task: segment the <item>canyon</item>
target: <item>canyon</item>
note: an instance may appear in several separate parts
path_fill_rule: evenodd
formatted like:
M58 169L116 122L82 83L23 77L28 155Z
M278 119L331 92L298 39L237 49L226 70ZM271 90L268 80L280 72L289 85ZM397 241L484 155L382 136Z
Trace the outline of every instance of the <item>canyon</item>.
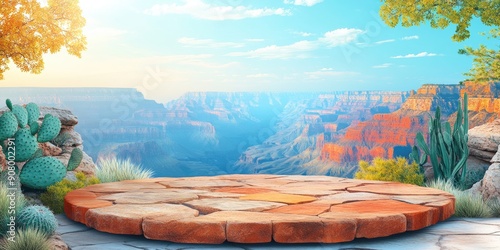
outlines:
M463 85L441 85L425 84L416 91L341 91L326 93L289 93L197 92L189 93L164 105L145 99L140 92L133 89L87 88L0 88L0 101L8 98L19 104L34 102L40 105L71 110L78 118L79 123L74 130L82 135L84 150L95 160L113 156L124 159L128 158L146 168L154 170L156 176L187 176L244 173L299 174L318 174L350 177L356 171L359 160L370 160L376 157L387 157L408 156L417 131L426 131L428 117L439 105L445 119L453 120L461 97L465 93L469 94L469 111L471 128L497 119L500 112L500 83L479 85L467 82Z

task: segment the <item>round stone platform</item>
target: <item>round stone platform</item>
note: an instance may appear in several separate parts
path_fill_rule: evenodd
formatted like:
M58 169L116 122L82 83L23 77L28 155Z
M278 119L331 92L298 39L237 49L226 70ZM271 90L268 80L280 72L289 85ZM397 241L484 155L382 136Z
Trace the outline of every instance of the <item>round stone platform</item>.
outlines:
M143 235L147 238L182 243L220 244L226 241L238 243L265 243L273 241L284 243L330 243L351 241L356 238L376 238L424 228L451 217L454 212L454 196L440 190L399 183L359 180L322 176L236 175L181 178L162 178L126 181L94 185L70 192L65 197L64 210L67 217L101 231L118 234Z

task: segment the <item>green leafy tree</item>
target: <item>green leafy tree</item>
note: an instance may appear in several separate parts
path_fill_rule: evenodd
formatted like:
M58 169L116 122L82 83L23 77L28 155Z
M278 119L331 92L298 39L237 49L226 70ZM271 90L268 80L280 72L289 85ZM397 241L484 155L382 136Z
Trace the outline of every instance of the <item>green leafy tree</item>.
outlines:
M481 20L483 24L492 27L489 36L497 39L500 33L500 0L381 0L382 4L379 14L387 25L394 27L400 24L404 27L417 26L425 23L429 23L431 27L443 29L451 25L455 25L455 32L451 40L459 42L468 39L471 35L469 29L472 20L477 18ZM482 45L477 50L467 46L459 51L460 54L469 55L474 57L472 69L464 75L471 77L472 80L479 82L493 81L500 80L500 50L489 49Z
M42 57L44 53L55 53L59 51L61 47L65 47L69 54L80 57L82 52L86 47L86 39L82 33L82 29L85 24L85 20L82 16L80 7L78 5L78 0L48 0L46 5L41 5L40 1L32 0L0 0L0 80L3 79L3 73L9 69L8 65L11 61L24 72L40 73L44 67L44 62Z

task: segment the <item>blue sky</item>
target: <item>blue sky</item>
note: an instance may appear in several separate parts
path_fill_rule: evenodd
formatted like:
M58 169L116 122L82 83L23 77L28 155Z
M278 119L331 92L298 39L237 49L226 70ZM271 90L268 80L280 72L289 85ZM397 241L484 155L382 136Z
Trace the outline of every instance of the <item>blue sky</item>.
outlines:
M470 39L461 43L451 42L454 26L443 30L431 28L425 25L407 28L399 27L391 28L384 24L378 15L379 1L354 0L348 1L314 0L198 0L143 1L135 0L81 0L80 4L87 22L84 32L88 39L88 48L80 59L68 55L64 52L45 56L45 70L39 75L24 73L11 66L0 86L130 87L139 89L148 98L163 102L176 98L188 91L325 91L348 90L405 90L416 89L425 83L453 84L464 79L463 73L471 67L472 61L470 57L456 54L459 49L466 45L475 47L482 43L494 46L493 42L478 34L489 29L477 21L472 24Z

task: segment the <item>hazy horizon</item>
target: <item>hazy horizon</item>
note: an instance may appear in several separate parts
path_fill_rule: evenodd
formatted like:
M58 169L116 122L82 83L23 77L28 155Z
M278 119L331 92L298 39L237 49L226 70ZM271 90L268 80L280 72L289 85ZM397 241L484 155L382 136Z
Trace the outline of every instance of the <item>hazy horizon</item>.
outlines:
M38 75L23 73L12 64L0 83L0 87L89 87L136 88L148 98L164 104L188 92L323 92L349 90L389 90L400 91L415 90L425 83L446 84L456 84L465 78L462 74L472 66L472 58L457 53L458 49L468 46L476 47L482 43L490 46L495 42L477 34L488 29L477 19L470 26L471 38L461 43L452 42L453 26L443 30L432 28L428 25L406 28L401 27L391 28L384 24L378 15L381 2L352 1L348 2L313 0L307 1L266 1L222 0L218 1L188 0L146 2L134 0L119 1L115 0L102 1L82 0L80 4L87 22L84 32L88 40L88 47L80 59L70 56L64 51L51 55L45 55L45 69Z

